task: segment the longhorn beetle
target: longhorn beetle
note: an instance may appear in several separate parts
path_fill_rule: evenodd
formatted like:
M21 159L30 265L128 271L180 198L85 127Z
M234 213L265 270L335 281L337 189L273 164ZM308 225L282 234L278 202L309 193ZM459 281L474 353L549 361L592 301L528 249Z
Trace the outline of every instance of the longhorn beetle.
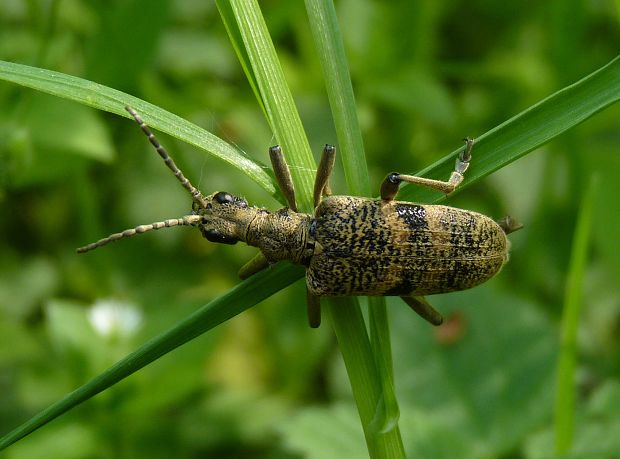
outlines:
M242 241L261 250L256 257L240 269L239 276L244 279L279 261L286 260L306 266L308 317L311 327L320 326L320 298L327 296L400 296L415 312L434 325L442 324L442 316L424 299L425 295L468 289L484 282L498 273L508 259L509 242L505 236L521 226L509 216L497 222L479 213L440 205L424 205L394 200L402 181L434 189L449 194L460 184L469 165L474 141L468 138L456 161L455 168L447 182L391 172L382 183L379 199L345 196L331 196L328 182L333 169L336 149L331 145L325 145L315 178L313 215L297 212L294 188L289 169L279 146L270 147L269 154L278 184L289 206L274 212L251 206L244 199L222 191L205 196L188 180L134 109L126 107L168 167L190 194L193 202L191 214L126 230L77 249L78 253L90 251L114 241L161 228L184 225L198 227L205 238L212 242L232 244Z

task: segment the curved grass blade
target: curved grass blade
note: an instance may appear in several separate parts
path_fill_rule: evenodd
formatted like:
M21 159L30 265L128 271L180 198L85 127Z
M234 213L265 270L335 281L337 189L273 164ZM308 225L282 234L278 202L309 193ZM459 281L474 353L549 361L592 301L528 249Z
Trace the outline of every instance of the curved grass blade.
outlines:
M0 61L0 79L31 88L129 118L131 116L125 111L124 106L130 106L136 109L151 128L161 131L199 148L229 163L243 172L271 195L276 197L276 188L264 166L251 159L239 150L208 131L163 109L130 95L91 81L57 72L4 61Z
M151 340L84 385L69 394L0 439L0 450L4 449L78 405L115 384L171 351L258 303L302 277L304 268L287 264L282 264L276 267L262 271L201 308L172 328Z
M474 159L458 191L462 190L484 177L514 161L582 122L620 99L620 57L616 57L611 62L575 83L564 88L475 139L476 143L474 150ZM460 148L417 174L421 176L445 180L453 169L455 159ZM437 193L406 184L399 194L399 199L429 202L444 199Z

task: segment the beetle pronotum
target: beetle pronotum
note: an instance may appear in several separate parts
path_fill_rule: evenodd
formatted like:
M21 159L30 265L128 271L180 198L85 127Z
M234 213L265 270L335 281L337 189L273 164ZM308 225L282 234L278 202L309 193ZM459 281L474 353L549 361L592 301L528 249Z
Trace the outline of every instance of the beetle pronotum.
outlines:
M381 199L330 195L328 182L333 169L336 151L334 146L325 145L317 171L314 189L314 211L313 215L297 212L294 189L289 169L279 146L270 147L269 153L277 181L289 205L275 212L251 206L243 199L222 191L205 196L187 179L135 110L127 108L165 163L192 197L193 209L191 214L126 230L77 249L79 253L90 251L114 241L166 227L179 226L196 226L209 241L230 244L242 241L260 249L259 255L240 269L239 276L244 279L278 261L286 260L306 266L306 276L309 324L314 328L320 325L320 298L327 296L399 296L422 317L437 326L443 321L442 316L424 299L425 295L468 289L484 282L496 274L507 261L509 245L506 235L521 226L508 217L497 222L479 213L440 205L425 205L395 200L401 181L434 189L449 194L460 184L469 165L474 141L469 139L457 158L455 168L447 182L396 173L389 174L381 185Z

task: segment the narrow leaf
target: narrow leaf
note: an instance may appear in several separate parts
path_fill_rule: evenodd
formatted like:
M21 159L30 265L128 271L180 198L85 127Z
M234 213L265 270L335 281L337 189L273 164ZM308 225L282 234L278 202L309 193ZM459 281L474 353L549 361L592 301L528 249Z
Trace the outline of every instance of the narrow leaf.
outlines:
M620 99L620 56L608 64L575 83L562 89L484 134L477 137L471 165L459 190L460 191L496 170L505 166L582 122ZM461 148L422 170L418 175L444 180L448 178L454 167L454 161ZM426 202L444 198L437 193L409 185L405 185L399 194L399 199Z
M582 301L582 284L587 261L592 217L593 200L595 183L592 178L582 200L574 235L567 279L562 317L560 352L558 360L556 398L555 403L555 445L556 453L563 454L569 450L573 442L575 405L575 374L577 347L577 335Z
M361 196L370 196L371 192L362 136L357 115L357 109L342 37L339 28L335 8L332 0L306 0L305 4L314 41L317 49L338 138L339 155L342 161L349 194ZM373 408L375 412L367 419L372 423L364 430L372 435L391 433L382 436L382 441L399 454L390 457L405 457L398 427L399 409L393 383L392 356L385 298L369 298L369 323L372 353L378 373L380 385L379 399ZM347 325L354 314L341 305L337 305L330 313L337 334L344 334L337 330ZM357 387L359 379L352 377L356 370L353 362L347 366L354 394L364 389ZM359 302L355 300L347 303L349 307L359 309ZM366 335L365 327L359 327L358 332ZM369 366L371 362L359 362ZM358 409L364 409L358 403Z
M0 61L0 80L8 81L90 106L130 118L124 107L129 105L136 109L151 128L159 130L201 149L229 163L243 172L271 195L276 196L274 184L263 166L252 160L239 150L218 137L178 116L133 96L91 81L53 71L8 62Z
M296 107L285 78L258 4L255 0L231 0L229 3L235 18L237 27L250 63L268 119L277 141L282 147L293 177L296 189L299 209L309 212L313 209L312 194L316 166Z
M343 164L346 179L350 194L358 196L370 196L371 192L363 142L357 114L357 109L342 37L338 25L335 8L332 0L306 0L306 6L313 37L319 56L338 139L339 154Z
M154 338L87 383L52 405L0 439L0 451L36 430L59 416L139 370L153 361L260 302L303 276L303 268L286 264L282 264L276 267L262 271L201 308L169 330Z

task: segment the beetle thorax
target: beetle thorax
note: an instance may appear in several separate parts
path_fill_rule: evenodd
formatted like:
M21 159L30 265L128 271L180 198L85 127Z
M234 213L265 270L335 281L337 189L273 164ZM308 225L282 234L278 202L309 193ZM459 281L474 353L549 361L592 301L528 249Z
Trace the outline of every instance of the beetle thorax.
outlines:
M313 252L314 243L308 240L309 234L309 226L312 219L310 215L298 213L285 208L273 213L261 208L249 206L245 200L225 192L218 192L206 198L204 207L196 206L193 212L204 217L198 225L204 237L213 242L233 244L239 241L245 242L249 245L259 248L268 260L273 263L283 260L287 260L300 264L307 264Z
M309 240L309 226L312 219L310 215L294 212L287 208L284 208L272 213L262 209L258 209L255 217L249 226L246 240L247 244L258 247L270 262L286 260L299 264L307 265L314 250L314 242Z

